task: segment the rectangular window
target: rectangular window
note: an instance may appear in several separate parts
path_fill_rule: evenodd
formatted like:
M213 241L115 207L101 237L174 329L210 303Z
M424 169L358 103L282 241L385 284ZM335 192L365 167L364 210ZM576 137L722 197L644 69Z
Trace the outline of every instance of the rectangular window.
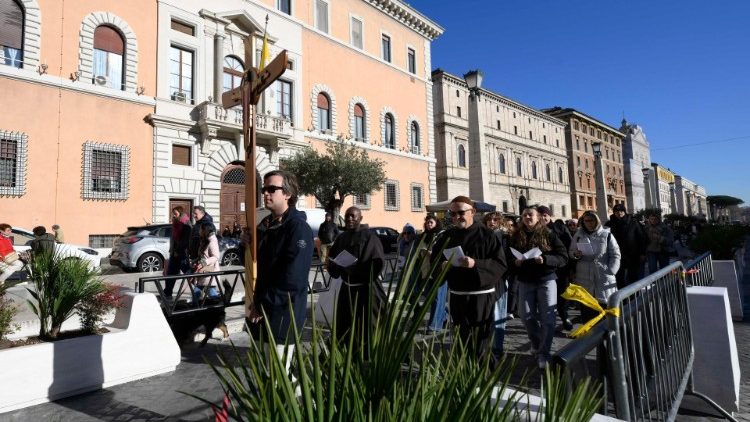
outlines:
M411 48L407 48L407 58L408 72L414 74L416 73L416 55L415 51Z
M355 195L353 200L354 204L355 205L361 209L370 209L371 205L370 194L364 194L362 195Z
M292 82L280 79L275 82L275 98L276 106L275 108L277 116L291 121L293 117L292 98Z
M462 117L461 108L462 107L457 107L457 117Z
M411 210L417 212L421 212L423 209L423 201L422 186L413 184L411 187Z
M581 208L585 207L585 199L583 195L580 195L579 198L579 208Z
M364 121L364 116L356 116L354 117L355 121L355 139L358 141L363 141L365 140Z
M518 130L517 126L514 126L514 134L517 135L518 135Z
M550 215L554 215L554 204L549 204L550 214Z
M83 198L92 199L124 200L128 198L129 150L127 146L85 142L84 147L84 165Z
M315 0L315 12L316 10L315 19L315 27L320 31L327 33L329 32L328 17L328 3L323 0Z
M193 52L174 46L170 48L170 84L169 89L171 100L193 104Z
M529 139L532 140L533 140L533 136L532 131L529 131Z
M399 206L398 181L387 181L385 184L384 194L385 198L385 211L399 211Z
M503 212L508 212L508 201L502 201L502 208Z
M122 55L94 48L93 53L93 80L96 85L101 85L120 90L123 89L123 57Z
M562 217L567 217L567 209L566 205L562 205L561 207Z
M115 239L121 235L118 234L107 234L103 235L89 235L89 248L111 248Z
M190 146L173 144L172 147L172 164L187 166L192 166L192 155L191 153L192 149Z
M497 129L500 130L501 130L501 121L499 120L497 120Z
M172 21L171 19L171 29L184 34L191 36L195 36L195 28L192 26L178 21L173 19Z
M4 131L0 130L0 195L7 196L23 196L25 192L26 169L27 163L27 135L19 132Z
M363 48L363 25L362 21L354 17L351 17L350 27L351 33L351 44L355 47L361 49Z
M330 131L331 127L330 128L329 110L324 108L318 107L318 116L319 130L322 132Z
M277 0L277 9L286 14L291 15L291 0Z
M384 34L383 33L381 42L382 58L383 60L390 63L391 61L391 40L390 36Z
M545 144L547 143L547 139L546 135L543 135L543 143Z

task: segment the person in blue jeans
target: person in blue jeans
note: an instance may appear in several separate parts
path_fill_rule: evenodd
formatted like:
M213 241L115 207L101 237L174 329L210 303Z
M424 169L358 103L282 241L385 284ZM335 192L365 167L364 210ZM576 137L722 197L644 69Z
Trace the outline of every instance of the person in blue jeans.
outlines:
M492 350L494 355L499 358L504 354L504 342L506 327L506 322L508 318L507 307L508 309L508 284L506 280L500 281L504 286L504 292L499 297L494 308L494 336ZM499 211L486 214L483 218L483 224L493 232L501 244L504 252L506 248L507 237L504 231L503 216Z
M416 243L420 249L420 252L425 256L420 269L421 276L420 279L424 281L428 280L430 276L430 261L429 256L438 238L443 231L441 222L435 215L430 213L425 218L423 228L423 232L417 240ZM430 309L427 329L434 332L441 331L444 327L447 317L447 294L448 290L447 281L444 281L439 288L435 300L430 303Z
M556 279L556 270L565 266L568 261L566 248L560 239L543 222L538 211L534 208L526 208L521 214L521 224L508 242L507 257L518 284L520 317L525 325L531 345L531 353L535 358L540 369L546 368L548 362L555 329L557 296ZM533 253L528 258L518 255L533 251L536 247L540 253Z

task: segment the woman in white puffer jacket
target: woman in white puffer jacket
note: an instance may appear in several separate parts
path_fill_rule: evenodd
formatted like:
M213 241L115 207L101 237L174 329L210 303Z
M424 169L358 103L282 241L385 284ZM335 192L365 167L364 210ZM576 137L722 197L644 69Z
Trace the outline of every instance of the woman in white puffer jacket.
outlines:
M618 244L608 228L603 228L599 217L593 211L586 211L580 219L581 223L580 227L573 237L569 250L570 257L576 260L576 269L574 282L582 286L605 308L609 296L618 290L615 275L619 269L621 256ZM598 313L582 305L581 314L583 324ZM579 244L591 244L590 251L588 246L579 246Z

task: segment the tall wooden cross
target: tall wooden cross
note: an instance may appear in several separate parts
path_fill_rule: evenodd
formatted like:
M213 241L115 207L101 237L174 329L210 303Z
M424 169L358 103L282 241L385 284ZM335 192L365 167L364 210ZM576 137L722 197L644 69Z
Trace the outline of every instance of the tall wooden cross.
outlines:
M241 104L242 108L243 140L245 147L245 200L246 224L251 237L250 247L245 247L245 308L247 314L252 304L257 276L257 220L256 199L257 195L256 186L256 143L257 129L256 108L262 93L267 88L285 72L288 63L287 50L283 51L264 68L260 71L252 67L253 59L252 37L247 37L244 42L245 52L245 59L248 69L243 75L241 86L226 92L222 95L222 105L226 108Z

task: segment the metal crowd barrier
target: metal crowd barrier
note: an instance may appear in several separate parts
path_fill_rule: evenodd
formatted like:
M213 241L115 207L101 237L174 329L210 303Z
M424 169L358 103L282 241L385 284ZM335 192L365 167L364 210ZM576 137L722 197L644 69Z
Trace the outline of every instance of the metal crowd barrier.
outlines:
M704 400L728 419L733 420L731 415L706 396L696 392L693 387L692 376L694 353L686 288L688 284L683 278L684 265L679 261L618 291L609 298L608 308L619 308L620 317L608 315L605 321L598 323L587 335L568 344L553 359L554 364L561 366L570 387L587 375L603 382L605 395L612 394L611 400L605 397L604 414L612 407L617 418L629 421L653 420L660 421L671 421L675 419L684 394L694 395ZM577 368L582 364L589 367L594 367L598 372L581 373ZM695 265L703 265L711 259L702 256L694 261ZM595 358L589 359L595 348L597 352ZM700 281L711 283L713 279Z
M137 293L145 293L149 284L155 286L148 291L156 293L167 318L183 314L194 313L205 309L212 308L242 305L245 299L232 302L233 294L238 284L244 285L244 270L227 270L217 272L160 276L141 277L137 283L136 288ZM216 288L219 298L210 298L206 289L196 298L192 296L198 280L207 278L205 285ZM173 292L177 293L173 300L171 295L167 296L164 291L166 281L175 281Z
M695 258L686 264L685 263L686 281L689 287L696 286L709 286L713 285L713 270L711 252L709 251Z

